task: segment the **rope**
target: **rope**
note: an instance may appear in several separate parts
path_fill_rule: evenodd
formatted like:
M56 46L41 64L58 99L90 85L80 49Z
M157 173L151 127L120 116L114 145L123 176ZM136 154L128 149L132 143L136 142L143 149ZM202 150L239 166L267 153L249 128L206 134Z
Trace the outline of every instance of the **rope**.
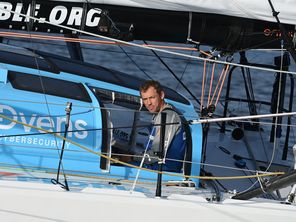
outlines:
M53 24L47 21L42 20L39 18L23 14L12 10L3 9L0 9L26 18L31 19L47 24L59 27L65 29L91 36L109 40L116 41L115 42L123 44L151 50L154 50L160 52L166 53L183 57L192 58L196 60L199 60L212 62L220 64L228 64L233 66L249 68L259 70L264 70L272 73L276 71L277 72L286 73L294 75L296 75L296 72L291 72L266 68L259 67L239 64L225 61L217 61L211 58L211 59L201 57L197 56L188 55L180 53L154 48L156 47L151 47L143 45L141 45L112 38L97 34L92 33L77 29L57 24Z
M207 107L208 106L210 105L210 98L212 91L213 82L214 78L215 67L216 63L213 63L212 67L212 71L210 83L208 97Z
M277 146L277 138L278 120L278 116L276 116L275 120L274 137L273 150L270 163L269 164L266 170L266 172L270 168L274 158L275 153ZM276 113L279 113L280 98L282 89L281 84L282 86L282 73L279 73L280 76L278 84L278 93L277 104ZM283 67L283 51L282 49L281 54L280 68L282 71ZM281 48L283 49L283 42L282 40Z
M214 92L210 101L210 104L213 104L213 101L215 97L220 84L222 80L224 75L225 67L224 67L221 72L217 83L215 88Z
M240 176L196 176L186 175L179 173L160 172L158 171L145 168L141 168L141 167L124 162L120 161L120 160L109 157L99 152L94 151L76 142L66 138L57 134L54 134L55 136L72 144L91 153L114 162L115 163L121 164L128 167L139 169L150 172L155 173L157 173L169 176L178 177L189 178L193 178L207 180L227 180L255 178L262 177L274 176L286 174L283 172L271 172L258 175ZM9 118L4 115L0 114L0 117L13 122L19 124L39 130L48 133L53 133L49 131L32 125L23 123L19 121Z
M202 112L204 100L205 87L206 71L206 61L204 61L203 72L202 85L202 89L200 103L201 103L200 106L200 112Z
M60 36L48 35L34 34L30 34L11 32L0 32L0 36L5 37L15 37L20 38L37 39L42 40L70 42L83 43L93 44L112 45L119 45L130 46L123 43L119 43L115 41L99 40L94 39L78 38L64 37ZM196 51L201 53L202 54L208 56L206 57L210 57L212 56L208 53L204 51L194 47L190 47L172 46L164 45L146 44L147 43L141 45L151 47L162 49L170 49L188 51Z
M220 86L220 90L219 91L216 99L215 106L216 107L220 97L222 89L223 88L226 77L227 74L229 69L229 65L226 65L226 67L223 74L223 78L222 82Z
M123 162L119 161L116 162L120 163L124 165ZM17 123L25 125L26 124L21 123L16 121ZM62 139L67 141L67 139L62 137L61 136ZM82 146L81 148L85 149L89 149L85 147L83 148ZM98 153L99 155L103 157L103 155ZM40 130L45 131L47 130L40 129ZM35 127L28 125L33 128ZM72 144L77 145L77 144L72 143ZM28 16L26 17L30 17L32 16ZM208 60L203 60L206 61ZM257 177L259 176L254 176ZM18 14L17 12L16 14ZM230 64L229 62L228 64ZM12 119L11 121L13 121ZM111 157L110 159L112 159ZM135 167L134 165L133 167Z

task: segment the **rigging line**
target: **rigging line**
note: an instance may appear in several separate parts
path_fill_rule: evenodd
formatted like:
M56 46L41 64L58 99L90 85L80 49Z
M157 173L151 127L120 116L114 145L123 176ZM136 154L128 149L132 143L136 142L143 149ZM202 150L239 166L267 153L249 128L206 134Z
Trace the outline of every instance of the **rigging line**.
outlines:
M130 46L130 45L118 43L114 41L98 40L94 39L78 38L65 37L59 36L50 35L32 34L19 33L11 32L0 32L0 36L7 37L23 38L27 38L45 40L55 41L72 42L85 43L92 44L113 45L121 45ZM205 52L194 47L190 47L172 46L163 45L147 44L141 44L144 46L153 47L163 49L171 49L189 51L192 53L195 51L199 52L209 57L211 57L211 55Z
M275 125L274 132L275 130L274 137L273 150L269 165L268 166L266 170L269 170L274 159L275 151L277 147L277 140L278 142L277 136L278 122L278 118L276 115L275 121ZM280 103L282 88L282 73L279 73L278 93L277 104L276 113L279 113ZM283 51L281 51L280 69L283 69L283 55L284 57ZM284 44L282 39L282 41L281 48L283 49ZM271 5L271 2L270 3Z
M150 79L152 79L152 77L143 69L139 66L136 62L124 49L121 45L118 45L120 48L124 53L132 62L136 67Z
M146 128L150 126L151 126L150 122L149 124L138 125L134 126L121 126L111 127L97 128L78 130L68 130L67 132L71 133L80 132L87 132L96 131L120 129L130 129L134 127L139 128ZM38 132L40 133L31 133L21 134L1 135L0 133L0 138L22 136L23 136L42 135L46 133L43 132ZM46 130L49 131L45 134L60 134L66 132L64 131L54 131ZM166 123L165 126L178 125L181 123L179 122L174 122L170 123ZM162 126L162 124L153 124L153 126ZM21 124L26 126L26 124L22 122L23 123ZM8 116L5 117L9 118Z
M262 171L247 169L243 169L235 167L226 166L224 165L210 164L198 162L188 161L180 160L178 159L166 158L166 160L170 160L171 161L187 163L195 165L204 166L214 167L216 168L234 170L232 171L237 171L253 173L265 173L267 172L263 171ZM135 157L141 158L144 156L142 155L135 155L120 153L111 153L113 157L114 156L118 156ZM40 148L49 150L53 150L49 147L50 148L38 147L32 147L17 145L14 146L25 149L28 148L32 148L36 149ZM84 151L80 151L68 149L68 151L73 152L82 152ZM101 152L101 154L107 155L109 153L105 152ZM153 156L149 157L152 159L158 159L158 157L151 157ZM271 171L266 173L270 173L274 173ZM2 145L0 145L0 146L4 146ZM69 143L68 141L67 143Z
M159 60L168 70L174 77L183 87L192 97L199 105L200 103L200 102L187 86L184 84L172 70L163 60L154 50L152 47L151 50L153 53ZM146 43L145 39L144 42L145 43Z
M269 125L274 125L273 123L269 122L259 121L261 122L257 121L252 121L254 120L250 121L246 120L247 121L239 120L241 121L236 121L234 122L239 122L250 123L248 122L255 123L261 125L266 125L264 126L268 125L271 126ZM296 127L296 125L294 124L287 124L284 123L280 124L277 125L281 126L287 126Z
M146 146L143 154L141 157L140 167L137 171L137 173L132 187L130 191L131 192L133 192L135 188L141 169L143 166L145 159L148 158L150 162L150 158L154 158L152 157L150 157L149 154L147 154L148 149L151 142L152 139L153 141L152 137L154 133L154 132L156 129L154 126L153 128L148 138L149 138L147 144L146 142Z
M45 92L45 90L42 78L40 74L39 64L38 63L37 58L38 57L34 56L35 66L36 64L36 69L37 69L39 73L39 77L42 89L45 101L45 102L49 116L51 116L51 114L49 108L48 101ZM30 36L30 30L33 20L31 19L28 20L30 21L26 23L26 27L29 34ZM34 8L35 10L34 4L37 2L33 1L32 3L33 3L31 7L30 13L31 17L34 13ZM35 48L33 44L33 42L31 38L29 38L31 46L32 46L33 52L35 52ZM56 147L56 149L59 153L58 149L57 144L57 138L54 136ZM51 127L53 127L52 123L50 120ZM23 0L19 1L22 3L23 3ZM63 169L63 166L62 167Z
M8 99L0 99L0 101L4 101L17 102L27 103L40 104L45 104L45 102L36 101L26 100L9 99ZM52 102L47 104L58 106L65 106L65 104L60 103L56 103ZM88 108L91 106L87 105L76 105L76 107ZM99 108L97 107L92 107L91 105L92 109L95 108Z
M226 65L226 66L223 77L221 85L218 93L217 96L215 104L215 106L216 108L218 103L222 90L222 89L224 85L225 80L230 66L228 65Z
M245 168L243 169L235 167L226 166L224 165L210 164L198 162L194 162L190 161L182 160L167 158L167 160L172 160L176 162L181 162L195 164L193 165L208 166L218 168L224 169L228 169L238 171L244 172L257 173L266 173L266 171L254 170L250 170L248 167L247 169ZM153 158L158 158L156 157L150 157Z
M90 109L90 110L82 112L78 112L73 114L70 115L72 116L79 115L89 113L93 111L94 111L94 109ZM62 115L38 115L38 117L65 117L66 115L64 114ZM22 113L21 116L24 117L30 117L33 115L26 115ZM7 114L9 115L5 115L11 117L15 117L19 115L15 115L11 114L12 115Z
M263 123L260 121L258 121L258 123L255 122L256 125L257 123L259 127L259 133L261 142L261 146L262 146L265 154L266 160L268 160L268 156L267 152L268 154L267 148L264 141L263 137L263 133L260 129L262 125L264 126L266 124L261 124ZM261 105L262 105L260 102L258 110L260 114L261 110Z
M267 173L266 171L256 170L252 170L247 167L242 169L242 168L233 167L222 165L206 163L197 162L182 160L170 158L166 158L166 160L177 162L187 163L200 166L204 166L211 167L215 168L226 169L230 170L243 172L245 174L246 172L253 173ZM133 157L141 158L143 157L143 153L142 155L136 155L121 153L112 153L112 155L118 156ZM150 159L158 159L160 158L156 157L151 156ZM102 154L107 154L106 152L102 152ZM269 171L268 171L268 173L273 173Z
M188 48L186 47L181 47L169 46L165 46L151 45L147 45L146 43L146 46L151 47L160 48L164 48L179 49L188 50ZM205 55L210 56L209 54L204 51L200 50L196 48L189 48L189 50L199 51L201 53ZM90 8L94 10L98 10L97 8L93 7L90 1L88 0L86 0L86 2L90 7ZM109 20L112 24L117 30L118 31L120 32L120 30L118 30L112 19L107 15L107 16ZM192 12L190 12L190 20L192 16ZM191 23L190 21L190 25L191 27Z
M38 71L39 75L38 74L40 80L41 86L43 93L47 110L49 116L51 116L51 114L49 106L47 97L45 91L45 86L41 75L40 74L40 69L39 64L37 59L37 55L35 52L36 50L33 44L33 42L31 38L30 39L30 44L32 45L32 49L34 53L35 56L33 57ZM31 27L34 21L35 20L31 18L27 18L29 19L29 22L26 23L27 30L30 35L31 33ZM32 2L30 13L30 17L33 17L35 11L35 7L36 1L34 0ZM53 137L55 141L56 147L55 147L60 157L60 154L58 147L57 139L54 133L53 136ZM51 126L52 129L54 126L52 121L49 121ZM64 172L64 170L63 163L61 163L61 167L63 171ZM24 4L23 1L24 0L20 0L21 3ZM65 180L66 180L65 172L64 174Z
M117 50L103 49L90 47L82 46L83 49L91 50L102 51L116 53L121 53L121 52ZM182 60L180 61L188 60L188 58L173 57L168 55L163 55L162 57L167 59L176 60ZM135 55L149 57L155 57L155 56L150 54L137 52L129 52L130 55ZM198 61L192 61L198 63L200 62ZM193 54L193 52L190 53ZM122 45L121 43L120 45Z
M296 72L289 72L285 71L259 67L255 66L243 65L241 64L224 61L218 61L220 60L215 61L214 59L203 58L203 57L189 55L170 51L142 45L112 38L97 34L92 33L66 26L58 24L54 24L36 17L31 16L16 12L16 11L5 9L0 9L26 18L30 18L37 21L47 24L76 32L79 32L83 34L91 36L105 39L132 46L138 47L140 48L152 50L169 54L190 58L197 60L208 61L220 64L228 64L234 66L240 67L244 67L259 70L263 70L271 72L275 72L288 73L296 76Z
M208 79L209 74L210 70L209 72L210 68L210 64L213 64L211 63L207 63L206 66L206 78L204 90L204 94L207 93L206 92L208 84L208 80L209 78ZM206 97L205 95L204 95L204 99L202 100L204 100L204 104L207 103L206 100L205 96Z
M225 68L227 67L224 66L220 74L220 76L216 85L214 92L210 101L210 104L213 104L213 101L215 97L220 84L221 84L221 82L223 78L225 72Z
M278 51L282 49L267 49L269 48L262 49L264 48L260 49L261 47L265 45L270 44L274 42L276 42L280 40L280 38L277 38L272 40L266 41L263 43L254 45L250 47L239 49L241 50L234 51L237 52L243 52L248 50L255 51ZM255 48L259 48L259 49L257 49Z
M202 87L201 91L200 106L200 113L202 113L204 101L205 86L206 72L206 67L207 63L208 62L204 61L203 70Z
M252 184L251 185L251 186L244 190L239 193L242 193L246 192L252 189L258 182L258 180L257 180Z
M211 76L209 89L208 96L207 106L211 105L210 104L210 99L212 91L212 89L214 78L215 67L216 63L213 63L212 66L212 72Z
M71 173L67 173L67 175L72 176L78 176L82 178L86 178L87 179L86 182L91 178L92 179L96 179L100 181L100 182L104 181L103 182L117 181L116 182L120 181L120 183L125 184L132 184L134 180L122 179L119 180L115 178L107 177L108 176L105 177L99 176L93 173L93 175L89 175L92 173L81 171L71 171ZM156 183L154 182L150 182L144 181L146 182L140 181L137 182L142 186L140 187L152 187L149 185L153 185ZM45 170L43 169L38 169L34 167L25 165L27 166L24 167L29 167L32 171L37 172L45 172ZM5 166L1 166L2 168L5 167L5 168L18 170L20 168L16 165L14 166L8 166L10 167ZM166 181L168 182L163 182L166 186L171 184L172 182L170 181ZM51 174L55 173L50 171L52 169L48 169L48 171L46 171L46 173ZM37 177L43 179L49 179L46 177ZM89 174L87 175L84 174L87 173ZM28 178L30 177L26 177L24 178ZM14 168L17 167L19 168Z
M117 44L117 43L113 41L99 40L90 39L80 38L79 39L75 38L58 36L50 35L32 34L19 33L11 32L0 32L0 36L5 37L10 37L21 38L32 39L49 40L54 41L73 42L83 43L94 44L113 45Z
M248 69L245 70L245 69L242 68L242 72L244 80L245 86L247 97L248 103L249 110L251 114L257 114L257 112L255 104L252 102L250 101L255 101L254 91L253 90L251 77L250 72L250 70ZM245 72L246 71L246 74Z
M280 117L285 116L289 116L296 115L296 112L286 112L288 113L284 113L268 114L255 115L243 116L236 117L220 118L212 118L208 119L190 120L189 123L192 124L210 123L213 122L222 122L231 121L247 119L254 119L276 117L276 116Z
M45 92L45 90L42 78L40 74L40 70L38 61L37 60L37 56L33 56L35 62L36 68L38 71L39 75L38 75L40 80L41 86L43 93L45 101L45 103L47 107L47 110L50 117L50 112L47 99ZM30 16L32 16L34 15L35 5L36 4L35 0L33 0L32 3L30 11ZM30 18L28 22L26 22L27 33L28 31L29 33L30 36L30 31L31 27L30 27L33 21L31 18ZM33 42L31 38L29 38L34 54L35 55L35 48L33 44ZM23 5L23 0L21 0L20 1ZM23 8L22 10L24 10ZM50 124L52 125L52 123ZM52 127L54 126L50 126Z
M161 171L152 170L147 168L141 168L142 170L154 173L163 174L163 175L179 177L186 178L192 178L208 180L220 179L221 180L241 179L252 178L263 177L281 175L286 174L283 172L275 172L262 174L258 175L242 176L227 176L229 177L221 176L216 177L206 176L198 176L186 175L178 173L174 173ZM55 136L72 144L95 155L97 155L101 157L109 160L132 168L139 169L140 167L135 165L124 162L105 155L99 152L97 152L93 150L74 141L64 137L57 134L55 134ZM44 132L48 132L48 130L43 129L39 127L35 127L35 126L29 124L25 124L21 122L7 117L1 114L0 113L0 117L4 118L10 121L36 129Z
M247 170L243 170L243 172L242 170L243 174L247 176L248 174L246 172ZM254 183L251 178L248 178L248 179L251 183L252 185ZM245 167L248 169L247 166ZM257 173L256 171L255 173Z
M245 172L254 173L274 173L270 171L269 172L257 170L252 170L248 168L240 169L242 168L233 167L222 165L213 164L209 164L198 162L188 161L176 159L168 158L165 159L171 161L186 163L189 163L195 165L204 166L208 166L223 169L227 169L235 171L240 171L244 173L245 175ZM112 156L116 156L121 157L119 156L126 157L134 157L141 158L143 157L143 153L142 155L136 155L121 153L112 153L111 152ZM160 158L156 157L151 156L150 159L158 159ZM109 153L107 152L102 152L100 153L106 155ZM72 151L77 152L76 150L72 150ZM71 151L70 149L69 151Z
M121 110L128 112L135 112L134 110L129 110L117 108L110 108L96 107L92 107L94 108L110 110L116 110L123 111ZM256 116L247 116L247 117L240 119L232 119L237 121L240 120L239 122L250 122L248 121L243 121L243 119L254 118L259 118ZM260 118L274 117L273 114L262 114L264 116ZM290 124L286 124L282 123L277 125L286 126L290 126L294 127L296 125ZM284 117L285 117L285 115L294 115L294 113L284 113L280 114ZM263 126L264 125L272 125L272 123L268 122L261 122ZM189 118L194 118L197 116L186 116ZM221 120L217 118L217 122L219 121L223 121L223 117ZM139 111L141 112L147 112L148 114L148 111ZM251 122L258 123L260 122L253 121ZM9 116L14 116L12 115L6 115ZM193 120L188 120L191 121L195 121ZM260 114L259 119L260 117L261 115ZM266 116L269 115L271 116ZM293 116L291 117L294 118ZM13 99L12 101L14 101ZM50 102L49 104L51 104ZM60 105L59 103L58 105ZM84 107L83 105L82 107ZM87 107L89 107L88 105ZM215 120L214 118L213 120Z
M181 82L182 80L184 75L187 69L187 68L191 61L191 58L189 58L188 57L187 62L180 78ZM177 90L180 85L179 81L175 89L176 92ZM192 50L191 55L193 55L193 51Z

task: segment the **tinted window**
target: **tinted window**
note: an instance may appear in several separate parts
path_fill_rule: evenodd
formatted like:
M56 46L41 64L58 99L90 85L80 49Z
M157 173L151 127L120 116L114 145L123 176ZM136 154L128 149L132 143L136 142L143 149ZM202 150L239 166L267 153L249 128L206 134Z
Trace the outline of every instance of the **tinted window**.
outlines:
M110 83L132 89L139 90L139 88L144 81L144 79L141 79L134 76L128 75L124 73L99 66L78 61L73 62L73 60L59 56L39 51L36 52L44 57L48 61L52 62L55 66L57 70L61 70L65 72L74 74ZM163 88L165 92L166 98L185 104L189 105L191 103L187 99L173 90L164 86Z
M56 96L68 98L88 102L92 101L83 85L80 83L76 83L63 80L55 79L47 77L33 75L16 72L9 72L9 80L14 88L22 90L30 91L39 93L43 93Z
M118 92L100 88L92 87L90 87L91 89L99 100L104 102L105 103L111 103L125 107L133 109L140 109L142 105L140 96L136 96L124 93ZM142 108L145 109L145 107Z

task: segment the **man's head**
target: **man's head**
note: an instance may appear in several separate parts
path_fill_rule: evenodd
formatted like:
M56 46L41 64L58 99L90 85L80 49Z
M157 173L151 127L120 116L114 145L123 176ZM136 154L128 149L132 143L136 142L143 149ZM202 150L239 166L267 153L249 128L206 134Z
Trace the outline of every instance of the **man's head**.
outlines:
M150 112L158 112L162 110L164 106L165 102L164 101L164 97L165 95L163 90L159 82L152 80L146 80L140 88L140 94L142 99L145 106L149 111Z

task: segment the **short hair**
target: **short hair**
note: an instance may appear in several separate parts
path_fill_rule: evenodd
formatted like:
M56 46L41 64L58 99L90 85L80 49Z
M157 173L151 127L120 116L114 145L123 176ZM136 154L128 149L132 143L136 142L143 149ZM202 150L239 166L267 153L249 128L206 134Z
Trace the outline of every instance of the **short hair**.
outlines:
M145 92L149 89L147 88L153 87L155 88L158 94L160 94L163 90L162 86L161 85L158 81L154 80L146 80L140 87L140 92Z

